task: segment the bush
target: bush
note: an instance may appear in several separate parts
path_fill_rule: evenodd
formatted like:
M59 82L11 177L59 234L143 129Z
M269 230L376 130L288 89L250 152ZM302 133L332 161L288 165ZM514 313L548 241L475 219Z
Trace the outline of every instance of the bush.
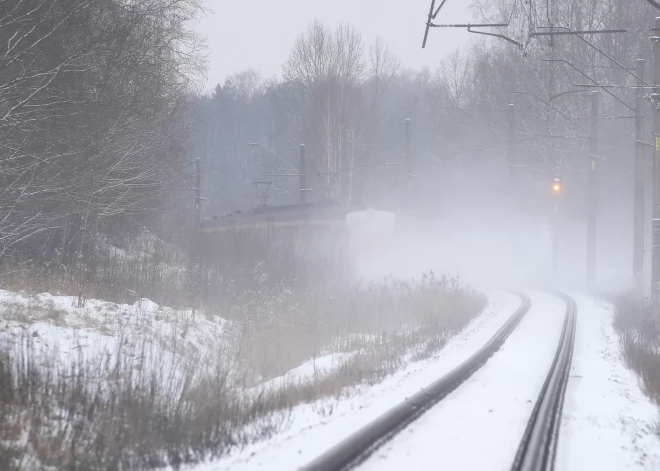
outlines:
M401 281L390 278L376 282L358 283L351 286L333 284L302 292L295 292L280 285L272 287L255 282L255 289L241 293L222 315L232 322L235 337L240 347L240 357L254 376L247 381L252 384L280 375L300 364L319 355L371 350L377 349L376 357L393 348L396 352L397 361L413 353L418 360L442 348L448 337L460 330L484 308L487 299L472 290L462 286L457 278L443 276L438 278L432 273L416 281Z
M442 348L446 341L480 312L486 299L461 286L458 279L429 275L418 281L403 282L392 279L351 286L336 284L298 293L280 284L270 284L260 276L251 289L241 291L220 311L226 318L212 343L187 343L192 329L209 328L206 317L196 319L187 311L160 310L152 312L132 311L106 303L90 303L89 307L60 312L56 321L39 303L40 298L16 297L11 303L12 315L0 338L0 460L16 469L80 469L91 470L146 469L192 462L222 455L232 448L268 438L286 425L290 409L298 404L350 394L354 386L376 383L411 361L425 358ZM66 326L67 316L92 322L109 322L104 315L86 317L82 314L99 307L113 311L122 324L107 333L119 340L110 350L86 357L81 349L74 358L58 356L53 342L40 343L27 327L35 322ZM321 355L338 355L336 367L300 381L262 383ZM96 330L102 325L90 324L80 328Z
M287 406L282 395L276 391L251 398L227 386L227 373L219 368L213 375L198 375L199 371L189 371L183 376L167 375L157 370L142 374L137 371L134 359L128 358L113 366L96 361L81 360L71 365L43 366L39 361L39 354L29 336L13 346L5 343L0 353L0 461L9 469L26 469L26 463L39 463L32 468L103 470L156 468L167 464L177 467L183 463L220 455L229 448L267 437L276 432L285 423Z
M619 334L623 355L628 365L640 376L645 393L660 406L660 317L652 305L646 305L635 302L631 296L622 296L616 302L616 311L614 326Z

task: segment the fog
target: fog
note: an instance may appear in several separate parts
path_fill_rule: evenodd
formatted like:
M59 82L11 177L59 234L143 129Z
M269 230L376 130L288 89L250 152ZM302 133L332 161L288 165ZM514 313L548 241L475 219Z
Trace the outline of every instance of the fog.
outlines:
M357 276L370 279L386 276L412 278L428 272L456 274L479 289L548 287L586 288L587 218L590 211L596 211L596 289L629 290L632 282L633 206L635 164L634 123L630 118L633 89L600 92L597 124L589 123L592 103L590 90L574 86L593 72L602 80L628 84L632 79L602 56L586 60L590 44L565 38L552 42L530 41L522 52L494 38L471 40L463 29L431 29L426 51L420 48L427 5L421 1L414 4L365 4L297 2L267 6L251 23L249 5L235 4L205 17L199 27L210 36L210 95L197 101L203 116L195 129L194 153L202 158L207 202L202 210L206 219L265 205L274 208L299 201L299 181L293 176L299 167L298 144L306 145L306 202L331 202L352 210L372 209L396 214L396 229L388 238L388 251L356 255ZM441 23L498 18L496 11L469 10L449 1L451 8L443 11ZM500 31L515 40L522 40L526 18L513 11L517 26ZM626 36L626 46L637 45L641 57L649 58L650 48L642 36ZM337 57L336 65L316 64L319 52ZM649 226L646 214L645 247L647 289L648 285ZM571 67L547 62L550 53L571 63ZM590 180L592 144L596 141L593 188ZM606 36L593 37L594 45L608 50ZM551 192L552 178L562 180L561 194ZM410 119L410 134L406 137L402 123ZM650 189L646 181L646 213L649 209ZM612 28L635 19L615 19ZM223 47L231 40L241 45L240 49ZM281 8L291 9L292 15L277 15ZM634 14L645 15L642 6Z
M651 131L658 116L652 23L660 8L655 0L265 0L1 0L0 13L0 466L3 470L80 469L346 469L352 465L476 469L567 469L570 461L578 469L660 469L657 406L660 402L660 295L650 302L652 197L660 139ZM427 448L427 454L396 445L399 438ZM429 24L429 5L442 8ZM428 25L427 49L420 47Z
M415 278L432 270L437 274L445 273L456 275L477 289L554 289L582 290L588 288L586 281L587 227L586 214L569 217L556 210L549 182L533 189L528 198L536 200L532 211L511 203L511 189L501 182L508 182L505 164L500 164L500 175L495 171L483 171L481 180L475 171L446 176L442 183L451 183L437 190L437 208L423 215L409 216L397 213L396 228L388 242L388 250L358 257L358 269L361 276L372 279L384 276ZM631 227L632 197L603 204L598 215L596 265L597 288L602 290L623 291L630 289L632 281L632 232ZM559 208L566 201L557 198ZM556 260L553 267L553 253L556 249Z

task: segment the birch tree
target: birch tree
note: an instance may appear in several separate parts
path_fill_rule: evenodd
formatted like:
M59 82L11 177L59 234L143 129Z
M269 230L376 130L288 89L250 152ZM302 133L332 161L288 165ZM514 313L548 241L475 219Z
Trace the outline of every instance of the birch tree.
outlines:
M91 245L91 229L109 219L144 214L154 210L180 176L182 164L186 158L186 95L192 86L195 75L202 72L201 44L190 29L190 23L200 9L195 0L7 0L0 5L0 148L0 243L3 253L13 250L31 251L36 245L47 251L59 246L80 255L83 245ZM44 237L49 241L44 248Z

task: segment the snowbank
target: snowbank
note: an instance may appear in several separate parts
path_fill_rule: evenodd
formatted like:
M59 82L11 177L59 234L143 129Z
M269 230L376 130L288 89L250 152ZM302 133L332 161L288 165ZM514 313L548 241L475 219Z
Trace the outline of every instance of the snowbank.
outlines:
M205 352L217 352L221 354L226 346L225 335L228 322L216 316L208 317L190 310L178 310L161 306L146 298L141 299L132 304L119 304L91 299L85 301L84 307L78 307L78 298L44 293L33 296L0 290L0 339L10 345L30 340L43 355L43 361L56 362L78 362L82 360L98 360L103 358L108 362L115 362L120 354L139 357L135 366L142 367L141 357L168 367L184 367L182 363L199 361Z

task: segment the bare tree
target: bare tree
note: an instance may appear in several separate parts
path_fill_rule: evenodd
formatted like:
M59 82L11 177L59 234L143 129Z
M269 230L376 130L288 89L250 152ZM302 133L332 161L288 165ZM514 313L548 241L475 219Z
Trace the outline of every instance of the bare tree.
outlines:
M361 100L361 88L365 79L365 67L364 49L361 37L351 26L342 23L333 32L318 20L310 25L306 33L299 37L284 68L284 77L291 85L291 96L296 112L300 117L300 133L310 145L317 175L317 186L331 197L338 200L347 199L350 163L347 157L347 141L349 130L355 128Z
M441 62L437 72L438 78L444 82L445 88L448 91L450 100L452 105L458 107L464 105L466 96L469 92L471 67L472 67L470 59L463 54L457 48L445 58Z
M47 252L56 246L80 257L93 246L93 233L103 220L134 215L143 215L157 208L181 173L182 164L186 158L186 94L193 88L195 76L203 72L202 44L190 30L190 23L200 9L196 0L153 0L139 1L95 0L10 0L0 5L0 37L3 45L0 51L0 180L0 241L3 253L12 249L31 250L35 244L43 244L38 250Z

